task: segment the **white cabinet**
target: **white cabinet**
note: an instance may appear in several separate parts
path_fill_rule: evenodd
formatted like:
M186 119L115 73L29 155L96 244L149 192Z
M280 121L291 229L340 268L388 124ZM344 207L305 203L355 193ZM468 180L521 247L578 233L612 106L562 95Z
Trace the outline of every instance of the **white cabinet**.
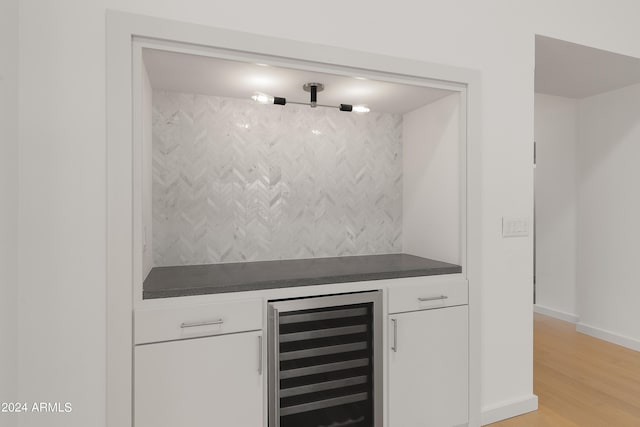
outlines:
M250 296L236 300L191 304L155 304L135 311L134 389L134 427L263 427L267 426L266 393L266 338L263 334L263 320L264 298ZM469 409L468 284L460 274L440 277L422 277L401 279L386 282L387 313L378 313L377 321L387 325L386 343L388 348L382 352L382 362L385 368L382 377L386 390L385 427L450 427L467 426ZM272 299L282 298L282 293Z
M456 306L388 315L389 340L388 361L389 427L441 427L466 426L468 422L468 305Z
M262 331L256 331L135 346L135 427L178 427L245 426L258 427L264 424L263 402L264 376L262 370Z

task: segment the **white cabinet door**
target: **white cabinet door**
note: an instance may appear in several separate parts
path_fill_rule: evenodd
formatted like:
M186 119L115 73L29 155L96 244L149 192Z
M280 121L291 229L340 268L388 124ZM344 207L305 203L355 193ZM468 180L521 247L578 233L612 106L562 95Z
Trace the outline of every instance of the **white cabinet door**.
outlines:
M389 330L389 427L449 427L468 424L468 306L459 306L390 315L388 324Z
M236 426L259 427L263 425L263 401L262 348L261 337L263 333L259 331L136 346L135 351L135 427L187 427Z

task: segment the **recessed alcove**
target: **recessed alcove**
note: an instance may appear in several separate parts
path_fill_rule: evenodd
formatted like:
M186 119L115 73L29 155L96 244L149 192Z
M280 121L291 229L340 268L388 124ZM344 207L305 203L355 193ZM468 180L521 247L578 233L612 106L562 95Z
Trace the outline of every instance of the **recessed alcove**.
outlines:
M415 79L371 77L352 69L332 73L272 65L266 62L241 61L143 47L141 169L143 278L155 267L363 255L406 253L461 265L461 174L464 136L460 93ZM259 104L250 98L255 92L285 98L287 105ZM318 106L312 109L308 92L302 89L306 82L321 82L325 89L317 93ZM339 104L366 105L371 111L364 113L340 111Z

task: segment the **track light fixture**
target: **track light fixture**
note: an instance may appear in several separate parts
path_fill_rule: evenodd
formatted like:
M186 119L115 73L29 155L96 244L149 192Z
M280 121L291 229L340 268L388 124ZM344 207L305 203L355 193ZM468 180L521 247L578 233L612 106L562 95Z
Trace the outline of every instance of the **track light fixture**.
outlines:
M320 107L336 108L344 112L368 113L370 111L369 107L362 105L341 104L338 106L319 104L317 102L317 98L318 92L324 91L324 85L321 83L311 82L303 84L303 90L310 93L310 102L308 103L289 101L290 104L307 105L313 108ZM256 92L250 97L255 101L262 104L267 104L286 105L287 101L286 98L280 97L275 97L267 94Z

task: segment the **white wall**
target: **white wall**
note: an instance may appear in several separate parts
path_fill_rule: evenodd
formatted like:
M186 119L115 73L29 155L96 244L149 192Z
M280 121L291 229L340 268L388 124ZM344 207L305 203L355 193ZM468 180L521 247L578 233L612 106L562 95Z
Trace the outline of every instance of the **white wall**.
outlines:
M535 134L537 161L535 172L536 246L536 304L541 307L555 311L559 315L576 316L576 299L577 205L577 165L578 101L574 99L540 94L535 94Z
M14 401L17 397L17 329L17 294L18 214L18 173L17 164L18 142L18 23L18 0L0 1L0 402ZM13 426L16 421L16 416L0 413L0 426Z
M460 244L460 149L460 94L453 94L403 115L402 143L403 147L403 195L402 200L403 252L456 264L461 263Z
M104 7L100 2L66 1L57 2L20 0L20 106L19 128L20 134L19 169L20 189L19 260L20 295L19 312L19 399L29 402L71 402L73 409L71 414L26 414L20 417L20 426L100 426L105 421L105 364L106 246L105 45Z
M637 304L640 299L637 268L640 257L640 200L638 194L640 147L640 84L584 99L579 102L579 125L578 175L579 179L578 196L578 306L581 323L589 327L610 332L635 341L635 347L640 349L640 316Z
M313 13L318 24L309 32L309 4L295 0L284 0L277 3L249 0L219 3L197 0L159 2L152 0L57 0L21 0L20 161L20 315L21 399L69 400L75 404L73 413L61 416L24 417L22 426L104 426L105 412L105 247L106 243L105 70L105 8L115 9L243 31L477 69L483 74L483 189L482 402L484 410L496 410L532 395L532 238L501 239L501 216L533 216L533 175L532 170L534 33L640 57L639 3L634 0L618 0L615 8L606 0L447 1L443 0L380 2L357 0L346 2L327 2Z

